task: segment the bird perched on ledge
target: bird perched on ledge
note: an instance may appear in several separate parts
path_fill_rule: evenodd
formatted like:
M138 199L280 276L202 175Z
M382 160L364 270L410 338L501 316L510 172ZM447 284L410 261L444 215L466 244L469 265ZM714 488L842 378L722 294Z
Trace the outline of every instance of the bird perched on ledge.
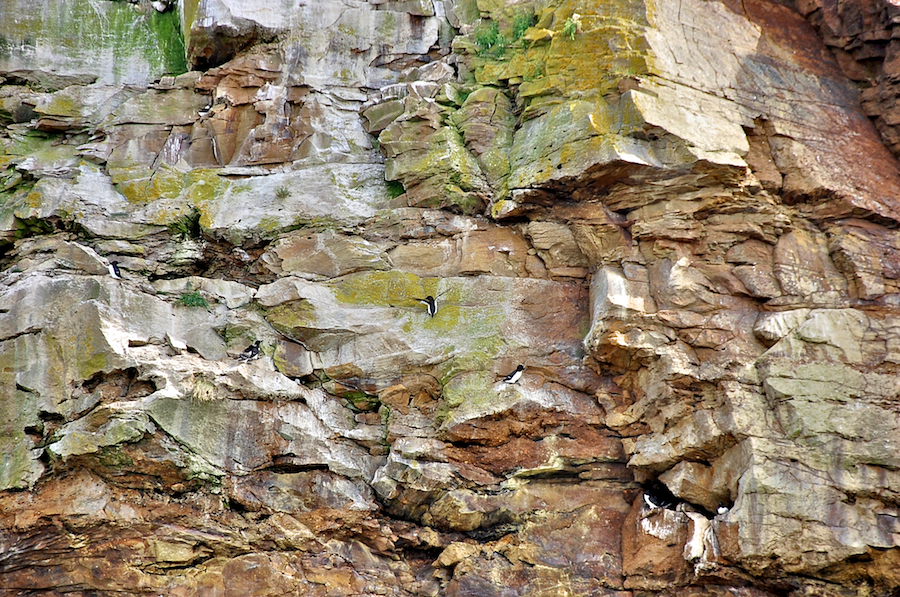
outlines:
M108 266L108 270L111 277L115 279L122 280L121 272L118 267L118 261L114 260L109 262Z
M242 361L245 362L258 358L260 354L260 340L256 340L253 344L249 345L237 358Z
M503 382L509 384L514 384L518 382L522 375L524 370L524 365L519 364L513 372L504 377Z

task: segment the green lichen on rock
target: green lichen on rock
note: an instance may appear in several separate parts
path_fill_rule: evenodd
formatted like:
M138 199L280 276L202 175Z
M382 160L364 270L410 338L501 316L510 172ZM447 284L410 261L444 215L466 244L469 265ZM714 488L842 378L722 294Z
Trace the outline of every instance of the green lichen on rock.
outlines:
M484 208L485 200L489 193L489 187L476 159L467 148L459 131L449 125L434 127L434 122L418 121L395 121L380 134L379 140L388 158L385 164L385 176L388 181L400 181L405 189L409 204L422 207L453 208L463 213L478 213Z
M280 304L265 310L265 318L275 329L289 337L296 338L303 331L313 327L315 320L315 310L312 304L304 300L299 300Z
M637 0L613 3L566 0L551 6L533 6L537 17L533 36L525 33L502 53L471 52L464 39L454 44L458 52L468 54L475 80L482 85L495 85L527 83L519 91L521 97L537 97L549 94L583 97L587 95L604 95L614 90L621 77L648 73L648 46L644 36L649 24L645 2ZM527 8L519 4L513 6L499 5L487 9L494 22L499 23L499 34L514 38L517 24L521 28L521 16ZM565 31L568 22L570 31Z
M509 152L512 144L515 125L515 118L510 100L501 90L493 87L481 87L469 94L460 108L450 118L461 133L467 146L474 154L488 182L494 191L494 200L503 199L507 194L505 182L510 170Z

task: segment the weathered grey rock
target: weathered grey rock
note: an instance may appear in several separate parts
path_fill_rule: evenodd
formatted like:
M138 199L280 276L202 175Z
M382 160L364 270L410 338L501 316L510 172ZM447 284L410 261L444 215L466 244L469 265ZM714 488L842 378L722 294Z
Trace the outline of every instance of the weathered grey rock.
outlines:
M545 264L551 271L555 268L564 267L587 267L590 263L581 251L573 234L569 228L563 225L547 222L539 222L535 221L529 223L526 231L534 247L543 260Z
M158 292L178 296L185 292L194 290L199 291L220 301L229 309L237 309L250 303L255 295L254 289L234 281L196 277L182 279L166 279L154 281L152 285Z
M279 239L272 250L280 262L279 271L295 275L308 274L314 276L328 278L336 277L362 270L385 270L390 268L387 258L379 247L365 240L332 233L301 233L288 234Z
M481 88L468 95L463 104L453 117L456 126L462 133L467 145L473 152L490 185L497 190L495 198L505 198L505 180L510 171L509 154L512 142L515 122L510 101L499 89Z
M232 0L219 0L202 4L189 28L188 56L196 62L218 64L234 55L241 45L254 38L270 38L279 32L289 40L285 54L293 62L291 75L304 84L321 89L325 87L378 88L397 80L397 74L379 63L379 59L404 54L425 55L438 40L439 19L413 6L388 4L383 7L341 0L313 5L294 5L273 6L263 2L236 2Z
M87 416L70 423L61 429L59 439L47 447L50 453L64 460L73 456L95 453L105 448L138 441L146 434L153 434L155 427L146 414L138 405L131 403L116 403L93 411Z
M452 206L466 214L474 214L482 211L489 197L489 184L479 164L464 143L463 138L455 127L442 125L441 109L436 103L423 106L408 105L404 114L381 132L378 138L386 157L385 168L385 179L402 183L409 206L439 208Z
M316 507L323 508L344 509L352 511L372 511L377 509L371 490L367 485L349 480L344 477L321 471L311 471L295 473L278 473L264 472L253 474L243 478L233 478L229 492L229 497L236 500L246 508L256 511L265 508L278 512L293 513L309 511ZM308 539L314 539L315 535L307 529Z
M221 180L222 187L216 197L200 204L201 224L209 232L239 245L245 238L270 237L278 231L289 227L299 220L330 222L335 221L341 224L357 224L375 214L377 209L387 205L388 195L380 169L374 166L356 166L335 164L316 167L293 173L252 178L248 183L237 185ZM355 184L349 185L342 182L356 179Z
M242 475L258 468L272 465L274 459L281 457L284 462L299 467L326 466L335 473L354 479L371 479L377 465L376 460L364 450L351 442L339 439L329 432L304 404L297 402L274 402L215 400L181 400L159 397L149 399L146 409L156 423L164 430L222 472L233 471Z

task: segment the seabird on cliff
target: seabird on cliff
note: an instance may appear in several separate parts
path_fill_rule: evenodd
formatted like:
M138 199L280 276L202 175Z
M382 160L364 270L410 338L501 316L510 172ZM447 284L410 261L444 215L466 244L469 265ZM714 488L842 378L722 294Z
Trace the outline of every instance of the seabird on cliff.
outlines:
M509 384L514 384L518 382L522 375L524 369L523 365L519 364L513 372L504 377L503 382Z
M646 504L652 509L660 508L671 509L675 509L678 505L680 501L664 484L655 479L649 486L645 487L643 498Z
M249 345L238 357L238 359L245 362L258 358L260 353L260 346L261 340L256 340L253 344Z
M108 263L108 269L110 276L115 279L122 280L121 272L118 267L118 261L113 260Z
M424 298L425 299L420 298L414 299L425 304L427 313L432 317L436 314L437 308L436 300L433 296L429 295Z
M208 115L211 111L213 105L211 102L208 104L198 112L198 117L202 118Z

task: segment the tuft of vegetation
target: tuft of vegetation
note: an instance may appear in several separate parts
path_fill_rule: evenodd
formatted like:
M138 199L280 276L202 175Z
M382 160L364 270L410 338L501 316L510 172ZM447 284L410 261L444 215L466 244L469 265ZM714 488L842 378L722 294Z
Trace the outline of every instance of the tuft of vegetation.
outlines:
M279 187L275 190L275 194L276 198L283 200L288 198L291 196L291 192L288 187L283 185Z
M215 384L207 379L195 377L193 387L191 390L190 397L192 400L205 401L215 400L217 397L217 388Z
M523 81L529 82L539 78L545 76L545 72L543 63L538 62L523 75Z
M208 310L209 308L209 304L199 291L195 290L194 291L186 292L177 300L182 305L188 307L202 307Z
M168 225L169 232L174 237L181 237L182 239L193 238L199 238L201 232L199 221L201 216L198 210L192 208L191 212L185 215Z
M492 56L497 57L502 56L505 52L508 44L506 38L500 33L498 23L493 21L490 25L483 23L479 24L473 32L473 38L475 43L478 47L478 55L483 56Z
M568 37L572 40L574 40L577 32L579 31L581 23L579 14L575 13L565 21L562 30L563 35Z
M512 38L514 42L519 41L522 37L527 29L535 25L536 21L535 15L523 12L517 12L513 18Z
M398 181L387 181L386 184L389 195L393 199L403 194L405 190L402 184Z

